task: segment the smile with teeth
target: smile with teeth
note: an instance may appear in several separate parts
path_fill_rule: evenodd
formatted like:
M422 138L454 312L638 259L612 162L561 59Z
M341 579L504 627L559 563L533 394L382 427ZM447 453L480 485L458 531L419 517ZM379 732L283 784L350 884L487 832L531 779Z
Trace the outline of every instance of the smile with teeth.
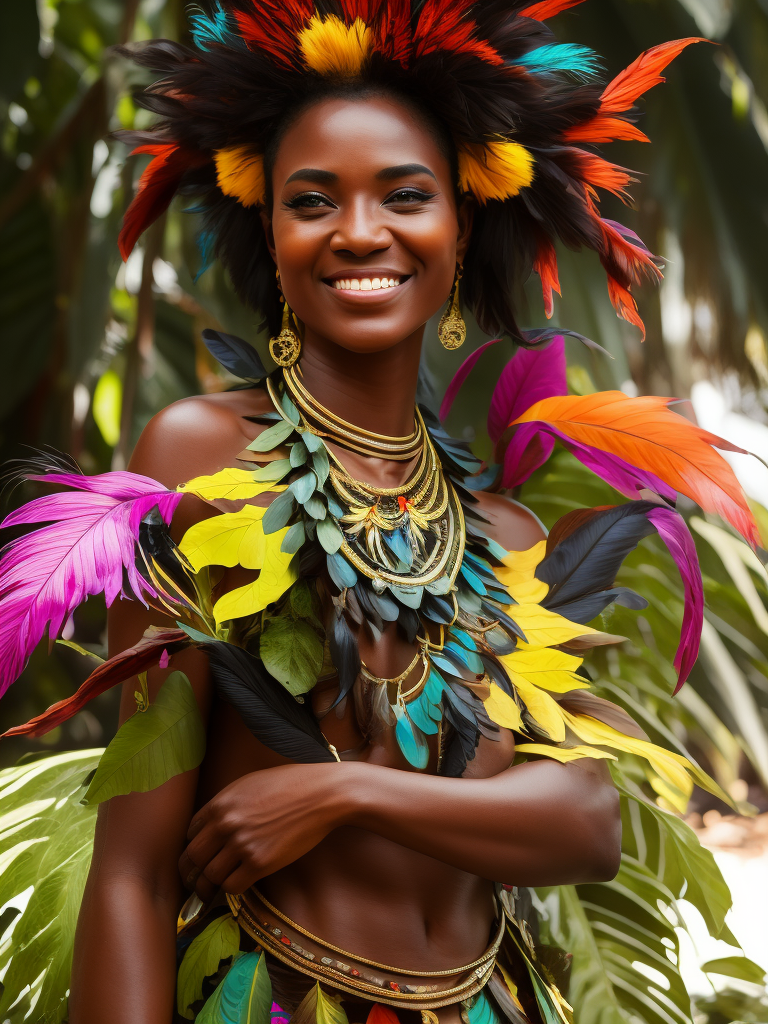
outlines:
M337 279L332 282L333 287L337 290L367 291L384 289L398 286L401 282L401 277L374 277L372 278L361 278Z

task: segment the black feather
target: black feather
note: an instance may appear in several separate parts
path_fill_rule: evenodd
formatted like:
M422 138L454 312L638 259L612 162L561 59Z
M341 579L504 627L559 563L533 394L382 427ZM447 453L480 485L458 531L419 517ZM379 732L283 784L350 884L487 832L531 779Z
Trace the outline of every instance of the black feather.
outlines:
M202 331L203 340L209 352L224 368L235 376L248 381L259 381L267 377L267 372L263 365L257 352L251 345L238 337L209 329Z
M224 642L211 641L199 644L209 656L212 677L219 696L235 708L248 728L259 741L277 753L295 762L308 763L329 762L335 760L308 705L299 704L279 683L266 673L260 661L243 649Z

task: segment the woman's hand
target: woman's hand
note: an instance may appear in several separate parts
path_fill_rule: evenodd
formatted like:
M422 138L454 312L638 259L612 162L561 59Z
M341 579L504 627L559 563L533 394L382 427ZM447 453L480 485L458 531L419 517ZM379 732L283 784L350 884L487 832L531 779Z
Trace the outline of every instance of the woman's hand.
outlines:
M211 900L220 888L231 894L240 894L260 879L288 865L312 849L333 829L345 823L350 810L343 778L352 766L345 763L287 765L258 771L242 777L221 791L195 814L188 830L188 845L178 862L182 881L205 902Z

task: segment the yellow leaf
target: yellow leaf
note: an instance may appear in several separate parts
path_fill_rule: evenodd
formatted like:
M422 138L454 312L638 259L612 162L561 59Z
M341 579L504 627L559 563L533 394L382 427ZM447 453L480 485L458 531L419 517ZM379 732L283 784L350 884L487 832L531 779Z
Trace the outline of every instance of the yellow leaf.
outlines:
M286 485L254 480L253 472L235 468L226 468L218 473L208 476L200 476L178 487L177 490L186 493L191 493L207 501L213 501L221 499L234 500L244 500L255 497L265 492L279 492L286 489Z
M265 550L265 537L261 522L267 509L247 504L238 512L215 516L194 525L185 534L180 544L180 550L188 558L197 573L204 566L215 564L229 567L240 565L248 569L260 569L263 563Z
M590 746L582 745L568 748L554 746L546 744L531 743L516 746L516 753L535 754L545 756L557 760L562 763L567 763L571 761L583 758L606 759L617 759L615 755Z
M522 679L514 681L517 692L525 704L528 711L539 727L555 742L562 742L565 738L565 713L554 699L534 685Z
M265 547L262 566L258 578L250 584L232 591L219 599L213 610L217 623L256 614L278 599L298 579L297 562L293 555L279 550L288 527L277 532L264 536Z
M518 731L522 730L522 722L519 708L511 697L495 683L490 684L490 697L484 701L485 708L492 721L502 727Z
M538 604L525 604L510 605L506 610L523 631L527 642L520 642L521 649L526 650L557 646L568 642L576 637L589 635L596 632L593 628L571 621L556 613L542 607Z
M589 681L576 674L576 670L581 666L583 659L560 651L548 648L531 649L523 649L501 657L500 661L506 670L513 684L518 688L522 681L553 692L562 693L589 687Z

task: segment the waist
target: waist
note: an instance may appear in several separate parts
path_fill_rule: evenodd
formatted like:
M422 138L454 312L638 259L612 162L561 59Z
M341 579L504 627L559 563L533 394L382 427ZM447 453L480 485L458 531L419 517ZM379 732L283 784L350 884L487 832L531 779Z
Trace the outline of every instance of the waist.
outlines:
M473 961L440 970L424 971L407 964L385 964L332 944L289 918L257 890L251 889L244 896L227 896L231 911L241 927L259 946L285 964L300 972L350 995L396 1007L426 1010L450 1005L473 996L481 990L492 975L504 932L504 914L500 911L487 946Z

